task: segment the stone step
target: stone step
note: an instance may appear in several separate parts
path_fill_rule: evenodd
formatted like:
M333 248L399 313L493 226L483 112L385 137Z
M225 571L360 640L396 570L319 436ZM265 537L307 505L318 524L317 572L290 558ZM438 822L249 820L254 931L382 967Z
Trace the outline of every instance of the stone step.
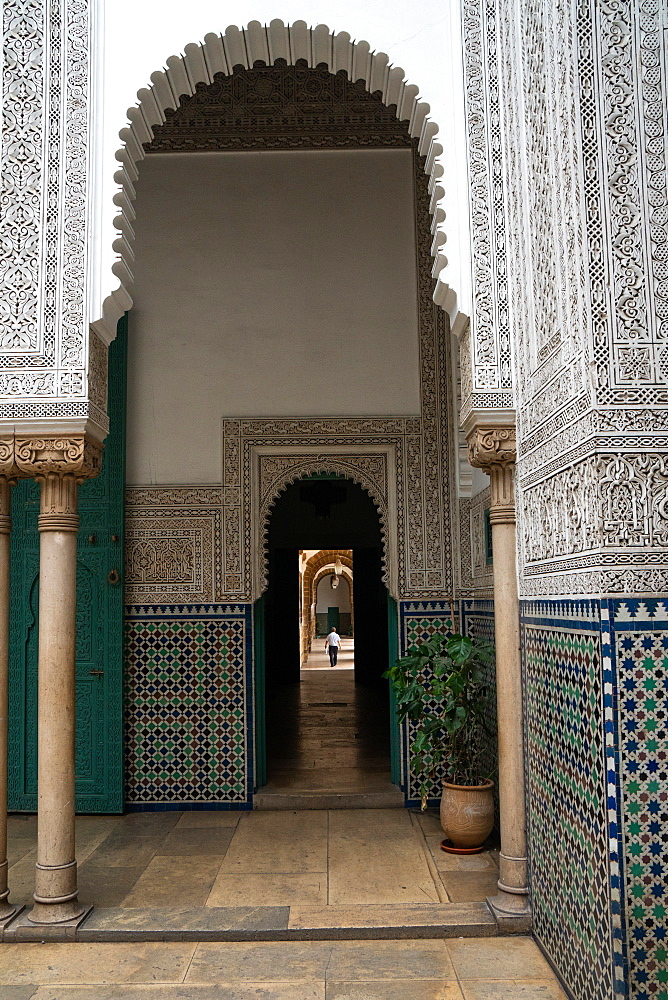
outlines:
M4 928L2 940L7 942L50 941L120 942L125 941L217 941L366 940L496 936L500 931L487 903L444 904L327 906L204 907L130 907L96 908L71 924L40 926L29 924L26 910Z
M255 793L253 799L254 809L261 810L352 809L391 808L404 807L404 795L395 785L383 791L334 793L320 790L292 792L265 790Z

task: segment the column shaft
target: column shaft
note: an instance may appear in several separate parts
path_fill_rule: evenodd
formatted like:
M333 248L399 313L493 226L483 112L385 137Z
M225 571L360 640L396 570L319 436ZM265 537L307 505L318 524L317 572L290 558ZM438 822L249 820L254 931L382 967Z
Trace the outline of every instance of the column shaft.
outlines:
M514 478L516 452L514 427L510 426L477 427L468 435L469 455L472 466L484 469L490 477L492 496L490 514L493 562L498 736L498 762L501 838L499 894L489 901L497 915L529 913L524 897L528 894L528 880L524 769L521 662L519 642L519 603L517 577Z
M495 523L493 509L491 514L493 558L498 736L499 784L501 843L499 888L507 892L527 894L526 828L524 786L521 665L519 643L519 604L516 572L515 523Z
M40 538L38 725L38 835L35 904L29 918L35 923L56 923L75 918L84 911L77 901L77 879L75 853L75 654L76 628L76 534L78 526L77 505L78 484L74 476L51 473L41 477L41 511L38 521Z

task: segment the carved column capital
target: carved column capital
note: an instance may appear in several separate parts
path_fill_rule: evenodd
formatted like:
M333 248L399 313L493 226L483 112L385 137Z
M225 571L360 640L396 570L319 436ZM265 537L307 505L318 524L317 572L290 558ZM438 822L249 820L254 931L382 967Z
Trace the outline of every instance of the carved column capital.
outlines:
M41 479L51 475L72 477L77 483L96 476L101 472L102 444L84 433L68 435L44 435L16 436L14 444L14 458L21 475Z
M467 437L470 464L475 467L480 468L489 474L491 466L515 464L516 459L516 430L514 426L496 426L492 427L476 426Z
M495 426L491 427L477 426L469 434L467 438L470 464L485 471L490 477L492 500L491 498L490 523L515 523L514 472L516 457L516 431L514 426Z

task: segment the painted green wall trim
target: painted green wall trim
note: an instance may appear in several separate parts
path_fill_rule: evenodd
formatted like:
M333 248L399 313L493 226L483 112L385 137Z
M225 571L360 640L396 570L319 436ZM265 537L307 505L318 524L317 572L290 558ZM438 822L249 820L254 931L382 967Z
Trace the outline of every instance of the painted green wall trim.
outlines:
M267 782L266 724L265 627L265 599L264 594L254 603L253 614L253 627L254 639L253 643L254 659L254 711L253 715L255 738L255 789L263 787Z
M390 753L391 781L397 785L401 785L400 736L400 728L397 722L396 711L396 698L392 687L388 681L389 693L390 719ZM394 665L399 655L399 625L398 606L396 601L388 592L388 665Z

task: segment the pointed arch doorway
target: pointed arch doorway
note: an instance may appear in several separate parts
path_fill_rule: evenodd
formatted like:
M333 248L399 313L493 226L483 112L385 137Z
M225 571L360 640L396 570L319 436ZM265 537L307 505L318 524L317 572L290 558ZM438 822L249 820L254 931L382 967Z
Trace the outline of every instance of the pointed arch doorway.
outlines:
M368 493L353 481L334 474L305 476L286 488L274 505L267 535L268 585L256 609L263 626L256 636L256 807L274 807L281 798L320 805L378 803L399 804L403 801L399 789L392 783L399 778L396 763L398 735L391 710L388 682L381 676L388 665L391 648L390 625L394 625L389 596L382 578L383 542L378 511ZM300 601L299 552L306 549L351 551L355 584L354 662L335 672L303 670L300 642ZM312 650L319 652L322 638L313 639ZM352 638L344 637L344 646L352 647Z

